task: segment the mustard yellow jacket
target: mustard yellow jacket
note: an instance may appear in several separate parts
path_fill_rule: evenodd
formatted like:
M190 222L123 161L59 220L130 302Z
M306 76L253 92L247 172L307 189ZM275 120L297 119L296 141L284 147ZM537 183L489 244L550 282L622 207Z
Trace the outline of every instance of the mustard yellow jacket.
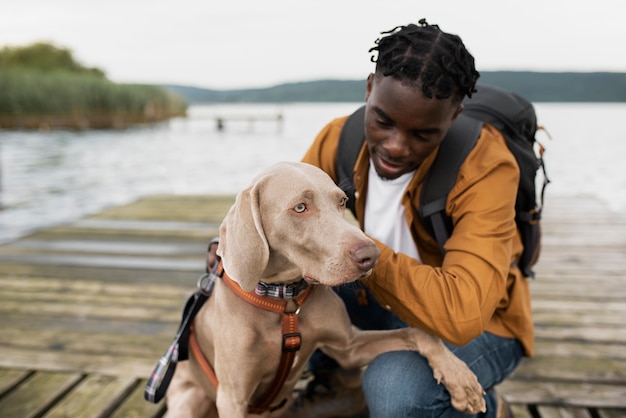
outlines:
M371 276L363 281L381 304L411 326L418 327L456 345L464 345L486 330L500 336L517 338L523 344L527 357L533 354L534 335L531 311L528 279L524 278L516 265L522 250L522 244L514 221L516 193L519 176L519 169L502 136L495 128L485 124L475 147L461 166L456 183L449 194L446 209L454 225L453 233L445 245L446 255L444 259L436 242L419 222L418 211L421 189L425 175L434 160L436 151L424 161L417 170L402 199L408 223L422 263L403 254L397 253L377 240L381 255ZM337 181L335 160L340 132L347 118L343 117L332 121L320 132L302 160L319 167ZM355 166L356 208L357 217L362 229L369 165L369 151L364 145Z

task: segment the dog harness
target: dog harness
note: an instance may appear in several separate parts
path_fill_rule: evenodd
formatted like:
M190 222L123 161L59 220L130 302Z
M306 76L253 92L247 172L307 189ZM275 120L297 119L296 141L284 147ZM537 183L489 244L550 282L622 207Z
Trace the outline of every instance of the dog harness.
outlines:
M201 277L198 282L199 289L186 304L180 329L173 343L161 359L149 380L143 397L152 402L157 402L163 397L172 377L176 361L186 360L188 356L186 342L203 372L216 388L219 383L212 367L200 348L193 326L193 318L213 290L215 280L220 277L224 284L239 297L254 306L272 312L281 313L282 343L280 362L272 384L255 405L248 405L248 413L257 414L278 409L286 403L287 399L283 399L276 405L271 405L282 388L291 370L296 354L300 349L302 340L298 327L298 315L312 288L303 280L295 284L268 284L260 281L252 292L246 292L225 273L221 261L212 272ZM198 304L198 299L202 299Z
M279 299L277 298L258 294L259 286L254 291L246 292L222 270L221 276L224 284L239 297L254 306L272 312L281 313L282 342L281 355L278 369L271 385L256 404L248 406L248 413L257 414L278 409L284 405L287 400L283 400L275 406L270 406L282 388L292 368L296 353L300 349L302 340L298 327L298 316L301 306L306 300L312 288L305 283L304 289L297 297ZM213 369L200 348L192 326L189 340L190 348L204 373L217 388L219 383ZM270 294L286 294L285 290L272 290L272 285L263 283L262 289L270 289Z

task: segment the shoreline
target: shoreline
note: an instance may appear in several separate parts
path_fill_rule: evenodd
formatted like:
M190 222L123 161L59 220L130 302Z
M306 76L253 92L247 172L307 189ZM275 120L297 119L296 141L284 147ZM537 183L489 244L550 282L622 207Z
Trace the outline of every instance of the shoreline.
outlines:
M108 114L86 115L44 115L0 116L0 129L5 130L14 130L45 131L53 129L65 129L81 131L93 129L121 129L139 125L150 125L172 119L178 117L187 117L187 112L182 112L167 114L163 113L153 114L147 114L147 112L140 114Z

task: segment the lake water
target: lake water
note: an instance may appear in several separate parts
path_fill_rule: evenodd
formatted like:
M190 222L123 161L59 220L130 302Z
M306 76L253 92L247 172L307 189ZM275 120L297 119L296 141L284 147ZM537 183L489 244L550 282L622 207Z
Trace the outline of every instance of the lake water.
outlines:
M257 172L275 162L285 160L299 160L319 130L332 118L349 113L358 107L358 103L213 105L191 106L188 118L175 119L163 124L117 131L70 132L66 131L34 132L0 131L0 242L6 242L43 227L69 222L111 206L124 204L149 194L232 194L246 186ZM626 213L626 104L555 104L538 103L536 107L540 123L546 127L552 139L539 132L538 137L547 149L545 157L551 182L548 188L548 196L591 196L606 202L614 210ZM282 114L282 123L275 120L230 120L238 116L273 117ZM224 130L216 130L216 116L225 117Z

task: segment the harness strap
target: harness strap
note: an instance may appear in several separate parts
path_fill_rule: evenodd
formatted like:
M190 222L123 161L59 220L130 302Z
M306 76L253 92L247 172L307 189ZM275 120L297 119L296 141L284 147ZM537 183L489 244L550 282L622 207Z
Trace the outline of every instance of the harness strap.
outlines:
M218 380L212 367L204 355L200 347L195 333L194 327L193 323L190 328L189 339L189 346L200 367L204 373L215 387L219 386L218 385Z
M281 321L282 333L282 352L279 365L273 381L269 388L256 405L251 405L247 408L250 414L260 414L267 411L273 411L280 408L286 403L287 399L283 399L279 404L273 407L270 406L282 388L290 372L294 362L296 354L301 345L301 335L298 331L298 318L296 313L283 313Z

